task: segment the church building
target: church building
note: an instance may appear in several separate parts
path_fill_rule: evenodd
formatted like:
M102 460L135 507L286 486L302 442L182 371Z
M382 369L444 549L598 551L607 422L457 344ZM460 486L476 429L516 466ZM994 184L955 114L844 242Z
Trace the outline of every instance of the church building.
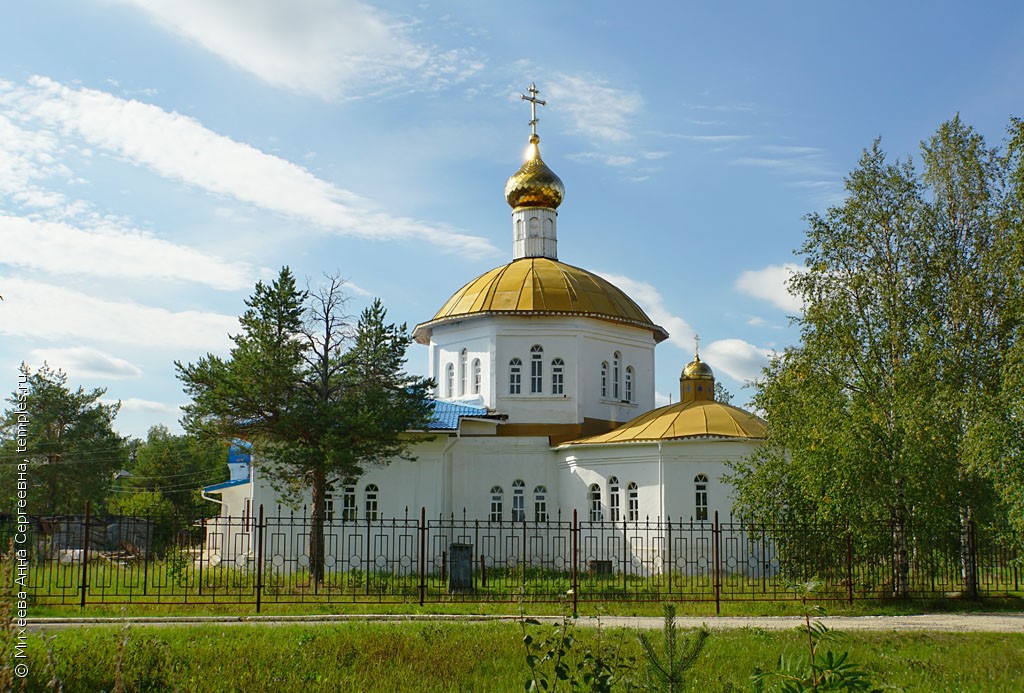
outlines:
M713 370L698 355L680 371L678 403L655 408L655 347L669 336L622 290L592 272L558 260L557 219L566 188L542 158L536 126L537 89L531 84L528 97L533 115L525 163L506 182L504 193L512 215L512 259L459 287L432 317L414 327L414 340L429 350L429 375L437 384L429 433L409 451L415 461L397 460L388 465L369 469L354 483L332 489L327 519L338 520L418 516L424 507L427 517L461 516L485 522L543 522L578 513L579 520L624 522L665 519L703 521L731 511L730 487L721 480L729 461L748 456L765 436L765 422L752 414L716 400ZM222 517L251 516L261 504L267 513L277 512L279 497L256 465L232 471L235 479L203 489L205 496L222 504Z

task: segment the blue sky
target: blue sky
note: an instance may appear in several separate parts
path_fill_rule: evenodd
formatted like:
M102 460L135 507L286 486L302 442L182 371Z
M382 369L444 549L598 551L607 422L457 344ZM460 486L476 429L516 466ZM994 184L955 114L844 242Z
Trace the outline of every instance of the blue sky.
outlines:
M803 215L842 201L844 178L876 136L892 157L916 156L920 141L957 113L998 146L1011 115L1024 115L1024 5L1019 3L759 2L734 3L354 2L323 0L38 0L8 6L0 29L0 352L0 390L12 392L20 362L64 368L74 386L107 387L107 399L123 401L118 430L141 437L153 423L176 427L183 395L172 362L225 351L252 285L287 264L304 280L335 271L348 279L353 313L379 295L394 320L412 325L428 319L463 283L511 258L511 213L502 196L505 181L519 166L529 132L529 108L518 97L534 81L548 105L540 110L543 155L568 190L559 215L559 259L613 279L673 335L658 348L658 403L667 402L699 332L702 355L742 405L766 356L799 338L786 317L800 311L783 289L804 231ZM409 370L426 372L426 347L411 349Z

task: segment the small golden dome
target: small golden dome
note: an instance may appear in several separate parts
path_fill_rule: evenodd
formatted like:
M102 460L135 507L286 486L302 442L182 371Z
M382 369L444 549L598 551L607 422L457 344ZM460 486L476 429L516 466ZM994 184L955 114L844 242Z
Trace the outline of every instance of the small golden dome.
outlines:
M681 379L714 379L713 371L709 365L699 359L699 355L695 355L694 360L684 367L681 374Z
M565 192L564 185L558 176L543 162L539 150L540 137L532 133L525 161L519 170L509 178L505 187L505 196L508 203L513 209L524 207L542 207L556 209L562 202Z
M426 344L435 325L482 315L538 316L543 315L583 316L633 326L652 331L657 343L669 337L664 328L654 324L644 311L620 289L601 277L582 269L549 258L537 257L518 259L489 271L466 284L452 296L430 321L418 325L412 333L417 342Z

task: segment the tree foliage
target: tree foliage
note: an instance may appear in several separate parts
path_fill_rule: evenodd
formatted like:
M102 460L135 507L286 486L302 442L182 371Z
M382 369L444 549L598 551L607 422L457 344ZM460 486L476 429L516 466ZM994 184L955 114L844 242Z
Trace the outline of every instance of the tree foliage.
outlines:
M227 456L227 445L218 441L202 440L194 436L171 434L165 425L151 427L145 441L132 441L131 454L124 474L115 480L109 504L111 510L122 514L146 517L166 523L189 524L199 518L216 514L217 506L201 496L201 487L225 480L227 476L225 464Z
M101 510L114 473L126 464L127 454L123 439L112 429L121 403L105 404L100 401L107 390L99 388L87 391L80 387L73 391L68 385L68 376L61 370L54 370L46 363L34 372L23 362L19 371L24 390L21 394L16 390L8 400L10 406L4 412L2 424L4 495L7 503L14 498L16 464L28 459L28 506L34 514L53 510L63 512L82 512L87 501L91 502L94 512ZM26 449L22 454L16 450L20 419L24 426Z
M221 438L242 438L253 442L253 452L278 488L293 497L307 489L312 490L310 560L314 579L322 580L324 499L330 485L358 478L367 464L385 463L406 453L409 443L406 431L425 428L431 414L427 397L431 381L407 375L402 369L411 338L405 325L387 324L385 309L379 300L363 311L355 327L347 321L343 282L335 275L313 290L299 290L287 266L271 284L258 283L240 320L242 332L232 337L234 345L227 360L211 354L188 366L177 363L179 376L192 399L183 422L189 431Z
M735 466L740 510L760 518L826 522L839 527L849 525L857 536L870 542L870 527L889 527L899 545L913 523L918 535L953 536L965 520L982 519L995 508L990 471L995 462L979 453L977 426L1004 407L998 400L1005 387L1020 309L1010 299L1019 289L1022 263L1007 263L1006 246L1021 235L1020 207L1009 206L1004 184L1009 159L986 147L982 137L955 117L922 144L922 171L909 162L889 161L877 140L846 180L847 197L841 205L809 216L805 241L797 253L804 257L804 269L791 280L789 290L803 302L803 314L796 318L803 342L773 359L759 384L754 404L768 415L768 440L753 459Z

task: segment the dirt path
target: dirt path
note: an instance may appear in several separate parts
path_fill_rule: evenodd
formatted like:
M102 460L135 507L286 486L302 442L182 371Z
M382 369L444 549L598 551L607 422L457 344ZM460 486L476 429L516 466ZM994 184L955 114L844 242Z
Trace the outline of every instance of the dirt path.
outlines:
M842 631L904 631L986 632L1024 633L1024 613L979 613L975 614L933 614L898 616L837 616L818 619L831 628ZM247 625L324 624L356 621L419 622L468 622L515 621L518 617L508 616L432 615L359 615L350 615L166 617L128 617L127 622L133 626L153 627L182 625ZM800 627L804 622L800 616L768 617L710 617L679 617L675 620L680 628L697 628L704 624L712 630L758 628L768 630L784 630ZM578 618L577 626L590 627L656 629L662 627L663 619L658 617L635 617L606 616ZM30 618L30 631L57 630L68 628L117 625L122 623L122 618ZM538 621L555 623L559 617L535 616Z

